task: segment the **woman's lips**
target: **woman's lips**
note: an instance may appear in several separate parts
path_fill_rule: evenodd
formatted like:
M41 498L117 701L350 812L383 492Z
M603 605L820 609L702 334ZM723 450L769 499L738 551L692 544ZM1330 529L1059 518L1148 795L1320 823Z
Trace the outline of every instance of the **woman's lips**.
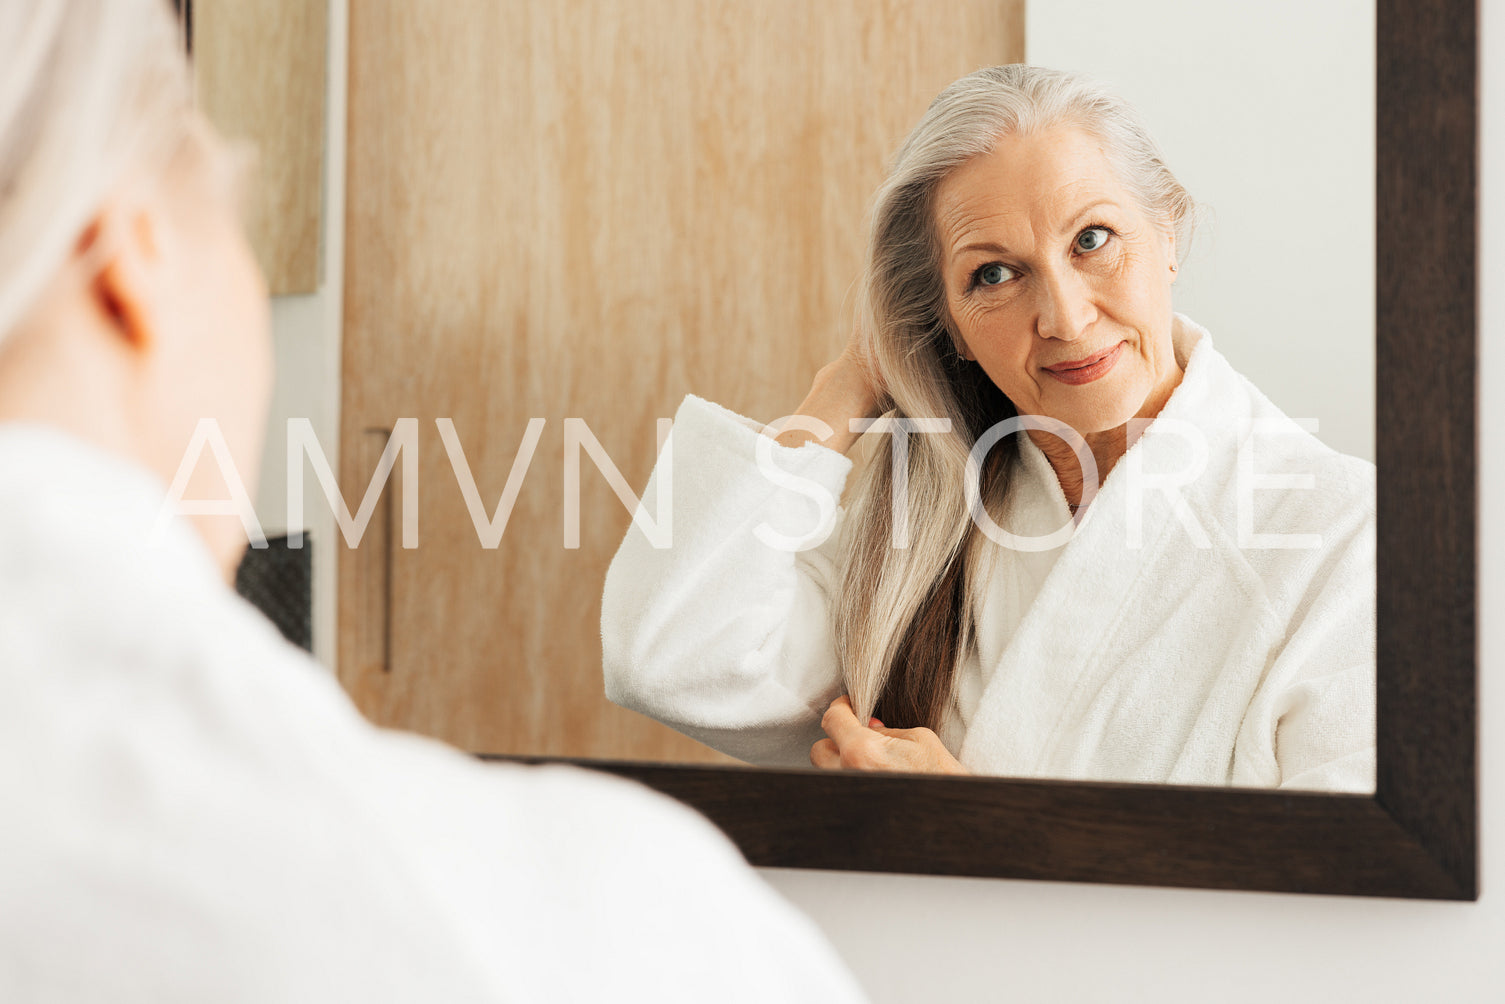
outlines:
M1044 369L1059 381L1071 385L1079 385L1092 382L1107 374L1114 367L1125 342L1121 342L1110 348L1080 360L1064 362Z

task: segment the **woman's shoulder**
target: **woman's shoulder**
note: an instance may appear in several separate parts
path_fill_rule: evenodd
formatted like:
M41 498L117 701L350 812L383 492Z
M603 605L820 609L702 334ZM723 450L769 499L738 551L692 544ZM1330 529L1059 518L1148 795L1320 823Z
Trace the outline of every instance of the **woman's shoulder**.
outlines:
M1216 497L1230 505L1248 505L1251 497L1266 507L1300 498L1305 511L1314 506L1333 513L1375 511L1375 466L1371 461L1341 452L1322 440L1319 419L1289 416L1215 347L1205 330L1178 315L1178 323L1184 323L1200 335L1188 353L1183 384L1186 391L1167 411L1208 433L1208 470L1232 492L1219 492Z
M1296 418L1287 414L1241 374L1250 403L1249 418L1238 445L1246 453L1241 468L1259 484L1268 484L1267 492L1282 484L1305 495L1309 505L1321 505L1336 515L1347 511L1374 513L1376 506L1376 466L1372 461L1337 450L1322 439L1320 421L1315 418Z
M1189 355L1179 401L1164 411L1182 423L1181 434L1203 434L1203 450L1183 450L1182 460L1201 460L1202 470L1184 496L1210 530L1215 525L1226 550L1263 580L1273 596L1301 591L1304 584L1339 556L1352 553L1361 564L1372 565L1376 514L1376 471L1373 462L1338 451L1321 439L1318 423L1293 417L1280 408L1206 339L1199 339Z

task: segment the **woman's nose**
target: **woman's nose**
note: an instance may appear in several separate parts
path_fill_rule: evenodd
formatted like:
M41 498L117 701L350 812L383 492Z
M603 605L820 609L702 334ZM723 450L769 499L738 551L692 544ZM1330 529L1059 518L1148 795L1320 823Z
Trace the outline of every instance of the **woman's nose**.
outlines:
M1081 277L1069 269L1043 274L1039 293L1040 299L1036 324L1037 334L1042 337L1072 342L1081 336L1096 317L1097 312L1089 290Z

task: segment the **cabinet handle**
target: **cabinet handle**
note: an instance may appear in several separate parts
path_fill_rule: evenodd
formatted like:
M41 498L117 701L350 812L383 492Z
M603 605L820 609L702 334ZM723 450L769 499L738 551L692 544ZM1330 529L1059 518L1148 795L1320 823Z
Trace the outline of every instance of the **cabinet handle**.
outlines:
M363 585L362 634L366 665L388 675L392 670L393 554L395 507L391 499L400 492L401 465L392 471L391 480L378 501L361 547L370 549L364 567L370 571ZM391 428L366 428L362 439L363 471L374 471L392 433Z

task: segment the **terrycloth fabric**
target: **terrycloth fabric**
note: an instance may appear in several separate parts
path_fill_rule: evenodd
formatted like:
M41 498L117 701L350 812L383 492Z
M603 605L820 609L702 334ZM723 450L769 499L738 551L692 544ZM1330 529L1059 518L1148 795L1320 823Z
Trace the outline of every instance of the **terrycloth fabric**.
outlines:
M977 639L959 672L941 737L966 768L1006 776L1371 791L1375 767L1375 474L1373 464L1337 453L1297 427L1216 352L1206 331L1178 314L1173 338L1185 375L1163 410L1111 471L1065 545L1039 552L990 545L990 570L975 602ZM762 523L795 537L817 526L819 495L840 496L852 463L815 443L792 449L765 442L777 467L798 479L776 484L758 467L758 425L692 396L681 405L670 437L675 501L672 549L655 550L634 526L607 573L602 624L607 695L734 756L767 765L806 765L824 707L842 691L829 614L841 525L816 549L797 554L764 545L753 532ZM1020 537L1043 537L1073 521L1063 493L1043 453L1025 435L999 526Z
M174 521L159 547L144 543L165 490L141 471L53 431L0 425L0 990L3 1001L688 1001L854 1001L860 996L814 927L775 896L712 826L674 802L624 781L569 768L484 765L434 741L371 728L330 678L226 587L191 529Z

